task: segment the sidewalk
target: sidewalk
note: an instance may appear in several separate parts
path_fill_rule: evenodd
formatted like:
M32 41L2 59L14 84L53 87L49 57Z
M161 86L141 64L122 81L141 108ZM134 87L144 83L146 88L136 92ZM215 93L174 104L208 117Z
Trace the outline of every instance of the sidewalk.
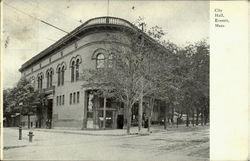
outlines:
M73 129L69 129L63 128L65 129L59 128L52 129L34 128L30 129L26 128L23 128L23 130L37 131L46 132L59 133L72 134L85 135L102 136L123 136L127 135L126 130L127 129L105 129L107 130L101 129L92 130L88 129L82 130ZM149 133L147 130L147 128L142 128L140 133L138 133L138 127L131 127L130 131L130 135L148 135ZM152 126L151 129L151 133L156 133L162 131L164 131L162 126Z

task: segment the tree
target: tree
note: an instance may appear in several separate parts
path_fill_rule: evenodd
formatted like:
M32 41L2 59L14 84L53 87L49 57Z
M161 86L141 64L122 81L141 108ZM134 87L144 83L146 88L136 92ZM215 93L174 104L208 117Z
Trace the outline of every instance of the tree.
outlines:
M34 103L38 100L39 96L39 95L38 91L35 91L33 87L30 83L26 78L21 78L18 82L16 86L11 89L4 90L4 112L5 114L12 113L19 113L22 115L28 115L28 122L29 122L29 117L31 113L35 113L36 111L36 106L34 106ZM29 127L29 123L28 123L28 127Z
M88 83L83 86L92 87L107 97L112 97L124 103L126 111L127 127L127 133L130 134L131 118L131 110L135 103L139 103L138 113L139 113L138 129L140 132L142 120L142 107L144 100L148 100L150 112L148 121L150 126L152 112L156 98L166 102L170 106L172 107L172 119L173 119L175 104L180 104L184 101L191 100L187 98L186 91L192 92L192 88L197 88L192 84L188 83L194 81L193 61L194 57L190 57L188 54L192 53L198 47L188 46L187 48L181 49L171 42L167 42L161 41L161 36L165 34L163 32L159 27L155 27L147 31L148 35L140 30L130 31L124 29L122 37L121 35L109 36L108 40L112 42L120 41L126 39L127 46L117 45L117 43L111 43L106 47L108 53L114 53L112 63L107 65L101 69L85 69L83 72L83 78ZM188 113L189 108L184 112ZM179 109L183 114L183 109ZM170 109L167 107L166 111ZM127 39L123 37L125 35Z
M11 97L11 89L4 89L3 92L3 115L6 119L6 125L9 126L10 126L10 120L11 116L14 112L13 113L14 109L13 111L14 106L12 105L13 103L13 98L15 97Z
M205 40L193 44L195 45L191 44L183 48L181 52L184 56L182 58L183 61L181 67L180 65L180 70L184 77L181 87L181 93L183 97L183 105L184 103L183 109L187 115L186 126L189 126L189 116L192 112L193 118L196 110L196 124L198 124L198 118L201 113L202 120L202 125L208 118L209 104L209 46ZM206 119L202 119L205 117L206 115Z
M163 61L163 57L166 51L164 47L160 45L158 41L154 40L152 37L159 39L163 33L159 31L159 27L154 27L152 32L150 29L148 32L151 37L148 36L140 30L130 31L125 31L125 29L123 33L128 39L128 47L120 46L114 43L107 47L109 53L115 53L113 57L113 65L107 65L105 68L96 70L89 69L83 71L84 79L88 82L88 86L94 87L103 93L109 93L110 97L114 97L125 104L127 120L127 133L130 134L131 118L131 110L133 106L136 102L139 102L139 130L140 132L142 121L142 108L143 100L145 96L150 96L154 92L159 89L157 82L156 84L158 78L157 74L160 74L161 67L159 64L160 62L167 63ZM113 41L120 40L124 38L120 36L108 37Z

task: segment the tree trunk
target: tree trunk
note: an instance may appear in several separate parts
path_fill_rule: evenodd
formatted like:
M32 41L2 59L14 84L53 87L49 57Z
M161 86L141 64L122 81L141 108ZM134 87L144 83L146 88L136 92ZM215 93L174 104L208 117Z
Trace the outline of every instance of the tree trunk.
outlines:
M127 107L127 134L129 135L130 134L131 120L131 113L132 105L131 105Z
M141 93L140 96L139 104L138 113L138 131L141 132L142 125L142 121L143 107L143 93Z
M151 114L148 118L148 130L147 128L148 132L150 132L151 122Z
M166 131L167 127L167 116L165 114L164 121L164 128Z
M171 111L171 127L173 127L174 123L174 108L172 104Z
M187 127L189 127L189 114L187 113L186 126Z
M201 124L203 127L204 120L203 109L201 112Z
M208 122L209 112L208 114L208 109L206 108L204 115L205 115L205 119L204 122L205 120L204 124L206 125Z
M22 125L21 122L22 118L21 120L22 116L21 111L20 114L19 127L23 126Z
M148 132L150 132L151 122L152 115L154 106L154 99L152 99L154 98L150 99L150 104L149 105L150 111L148 119Z
M194 114L194 110L192 110L192 124L194 128L195 123L195 119L194 116L195 118Z
M169 105L166 104L164 116L164 127L165 131L167 128L167 119L168 121L167 115L168 111L168 107L167 106Z
M200 110L196 109L196 123L197 127L199 123L199 111Z
M176 126L178 129L179 121L179 115L177 118Z

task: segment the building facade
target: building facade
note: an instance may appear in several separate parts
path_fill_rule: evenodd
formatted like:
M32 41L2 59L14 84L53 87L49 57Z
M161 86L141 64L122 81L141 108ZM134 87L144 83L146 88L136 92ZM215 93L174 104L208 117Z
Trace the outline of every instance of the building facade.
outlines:
M81 73L84 69L95 68L101 68L108 64L112 59L111 45L123 46L126 47L129 42L125 31L134 30L139 30L134 25L127 21L119 18L111 17L98 17L87 21L46 49L23 64L19 70L24 78L25 76L37 90L44 94L44 107L38 108L43 115L41 116L32 116L31 122L33 127L44 127L49 126L54 128L59 127L64 127L81 129L90 128L96 129L103 128L123 128L124 109L122 104L109 99L105 100L99 97L95 96L91 90L83 87L84 81L80 78L85 76ZM154 114L153 119L157 119L161 116L158 109ZM24 115L20 120L25 127L27 119ZM103 108L104 100L107 106L105 110ZM104 125L104 119L106 120Z

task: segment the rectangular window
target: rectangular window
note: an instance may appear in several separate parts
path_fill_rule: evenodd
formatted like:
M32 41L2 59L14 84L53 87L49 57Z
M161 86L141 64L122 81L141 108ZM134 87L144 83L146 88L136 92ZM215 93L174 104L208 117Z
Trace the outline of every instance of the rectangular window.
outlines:
M61 105L61 95L59 98L59 105Z
M62 105L64 105L64 95L62 95Z
M80 96L80 92L78 90L77 95L77 103L79 103Z
M70 104L72 104L72 93L70 93Z
M76 93L74 91L73 98L73 103L75 103Z
M56 103L58 107L59 100L58 95L57 98Z

